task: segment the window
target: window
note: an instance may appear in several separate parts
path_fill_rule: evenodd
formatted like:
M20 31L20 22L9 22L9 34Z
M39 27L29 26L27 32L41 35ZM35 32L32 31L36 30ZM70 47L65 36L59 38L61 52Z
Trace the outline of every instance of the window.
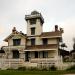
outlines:
M72 54L73 59L75 59L75 53Z
M46 39L47 38L43 39L43 45L47 45L48 44L48 40Z
M13 39L13 46L17 46L20 45L21 41L21 39Z
M43 58L47 58L48 56L48 52L46 51L41 52L43 53Z
M31 28L31 35L35 35L35 28L33 28L35 27Z
M35 39L31 39L31 45L35 45Z
M31 26L33 24L36 24L36 19L31 19L30 22Z
M39 52L35 51L35 58L38 58L38 53Z
M13 50L13 58L19 58L19 51L15 50Z
M26 51L25 54L25 61L29 61L30 57L30 52Z

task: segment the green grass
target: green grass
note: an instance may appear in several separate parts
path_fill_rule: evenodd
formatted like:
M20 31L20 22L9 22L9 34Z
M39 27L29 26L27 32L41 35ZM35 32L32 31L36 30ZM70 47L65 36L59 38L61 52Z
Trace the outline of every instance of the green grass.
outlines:
M72 73L75 74L75 70L73 71L23 71L11 70L1 70L0 73L0 75L59 75L68 74Z

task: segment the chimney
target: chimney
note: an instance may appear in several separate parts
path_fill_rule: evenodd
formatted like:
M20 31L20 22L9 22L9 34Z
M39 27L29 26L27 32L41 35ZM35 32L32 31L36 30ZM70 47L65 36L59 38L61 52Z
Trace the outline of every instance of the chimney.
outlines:
M58 25L55 25L55 32L58 31Z
M60 32L63 33L64 33L63 28L60 28Z
M16 33L16 27L13 27L12 32L12 33Z

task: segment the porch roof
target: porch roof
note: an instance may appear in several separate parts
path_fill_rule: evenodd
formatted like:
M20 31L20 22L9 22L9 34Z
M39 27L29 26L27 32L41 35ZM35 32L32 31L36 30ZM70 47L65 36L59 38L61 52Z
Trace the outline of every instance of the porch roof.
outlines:
M25 51L36 51L34 50L39 51L42 50L40 51L47 50L57 50L57 44L51 44L47 45L41 45L29 46L26 47Z
M58 49L38 49L32 50L33 49L29 50L23 50L26 51L54 51Z

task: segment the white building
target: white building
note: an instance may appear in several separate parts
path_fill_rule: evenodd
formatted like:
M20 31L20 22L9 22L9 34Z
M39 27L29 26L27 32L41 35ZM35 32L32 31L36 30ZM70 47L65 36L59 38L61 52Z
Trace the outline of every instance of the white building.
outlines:
M1 62L1 66L4 66L1 68L7 68L11 67L15 68L20 66L35 67L39 67L40 65L43 66L47 66L54 65L58 67L61 62L61 59L59 49L59 44L62 40L62 35L63 31L61 27L59 31L57 24L56 26L55 24L55 30L51 32L43 32L43 26L44 20L41 14L42 13L36 12L38 11L34 11L29 15L25 15L25 19L27 23L27 34L23 34L22 32L18 32L15 27L12 29L12 33L7 37L3 40L6 42L8 42L8 46L4 46L1 48L5 51L1 53L0 54Z

